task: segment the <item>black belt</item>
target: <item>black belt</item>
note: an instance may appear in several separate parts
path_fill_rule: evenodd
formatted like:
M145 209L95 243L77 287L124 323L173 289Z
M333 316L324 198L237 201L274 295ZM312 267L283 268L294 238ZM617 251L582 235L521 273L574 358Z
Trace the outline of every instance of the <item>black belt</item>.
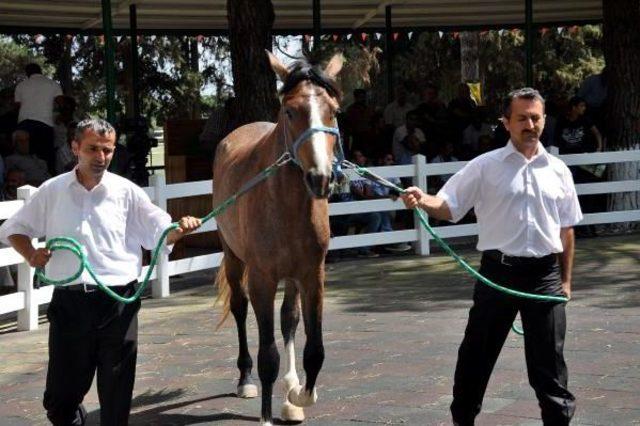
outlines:
M558 256L554 253L540 257L530 257L510 256L505 254L498 250L487 250L483 252L483 258L487 258L507 266L525 266L546 265L555 262Z
M64 291L72 291L77 292L90 293L95 292L99 290L99 286L95 284L77 283L78 284L64 285L55 287L55 290ZM134 284L138 281L134 281L122 286L109 286L110 289L119 294L124 293L128 290L134 288Z

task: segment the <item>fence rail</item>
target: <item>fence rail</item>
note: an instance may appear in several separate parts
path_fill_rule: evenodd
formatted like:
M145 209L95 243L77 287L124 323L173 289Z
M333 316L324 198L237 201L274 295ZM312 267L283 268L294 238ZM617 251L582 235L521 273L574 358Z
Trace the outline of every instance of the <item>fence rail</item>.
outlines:
M0 267L18 265L18 281L17 292L0 297L0 314L17 312L18 330L33 330L38 328L38 306L50 302L53 287L33 288L33 270L13 248L0 248ZM330 250L408 242L415 242L417 254L429 255L430 235L416 223L415 229L334 237L330 243ZM158 266L151 276L152 282L152 297L166 297L170 295L169 278L175 275L218 267L222 259L222 253L213 253L171 261L164 255L159 257ZM413 165L370 168L373 172L387 178L394 177L412 177L415 184L426 190L426 177L453 174L462 168L467 162L427 164L423 156L415 156ZM155 204L166 210L167 200L211 193L212 180L167 185L163 175L153 175L150 180L151 186L143 188ZM626 162L640 163L640 150L564 155L559 157L568 165L607 164ZM401 202L387 199L331 203L329 211L331 216L380 211L391 211L405 209ZM577 192L582 195L640 191L640 180L622 180L622 181L582 184L577 185ZM586 214L582 224L601 224L640 221L640 210L627 210ZM0 221L12 217L37 189L23 186L18 192L19 201L0 202ZM448 238L477 235L477 224L439 226L434 228L442 238ZM196 232L206 232L218 229L214 219ZM361 179L354 172L347 171L351 179ZM148 267L144 267L141 277L146 274Z

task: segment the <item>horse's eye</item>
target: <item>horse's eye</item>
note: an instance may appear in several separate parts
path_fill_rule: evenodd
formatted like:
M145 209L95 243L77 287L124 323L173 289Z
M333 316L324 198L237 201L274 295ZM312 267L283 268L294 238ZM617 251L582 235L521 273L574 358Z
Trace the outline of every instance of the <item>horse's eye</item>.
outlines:
M293 114L291 110L289 109L285 109L285 113L288 118L291 119L293 118Z

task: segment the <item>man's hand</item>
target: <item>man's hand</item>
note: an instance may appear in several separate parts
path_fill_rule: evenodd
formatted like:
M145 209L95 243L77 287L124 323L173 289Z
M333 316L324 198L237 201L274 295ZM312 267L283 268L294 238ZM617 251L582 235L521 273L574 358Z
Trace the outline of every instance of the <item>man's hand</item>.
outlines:
M43 268L47 264L51 257L51 250L44 248L39 248L34 250L27 260L30 266L34 268Z
M571 299L571 282L569 281L563 281L562 284L562 288L563 292L568 299Z
M420 188L412 186L405 189L405 192L400 194L400 195L407 209L412 209L419 206L421 201L425 194Z
M168 234L167 240L167 244L170 245L175 243L183 237L191 233L197 229L202 225L201 219L190 216L185 216L180 219L178 223L179 227L175 229Z

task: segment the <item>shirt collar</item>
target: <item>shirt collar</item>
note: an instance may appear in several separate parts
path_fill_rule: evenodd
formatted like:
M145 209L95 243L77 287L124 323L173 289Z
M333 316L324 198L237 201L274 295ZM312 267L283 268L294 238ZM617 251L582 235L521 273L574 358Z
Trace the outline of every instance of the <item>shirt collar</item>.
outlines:
M70 187L75 184L85 189L79 181L77 177L77 166L72 170L67 173L66 182L66 186ZM112 179L112 175L109 171L105 171L101 180L93 189L98 188L107 184Z
M515 147L510 138L508 142L505 146L500 153L500 157L501 161L505 161L507 157L514 155L518 156L524 159L529 162L533 162L539 159L543 159L548 162L548 153L542 144L538 141L537 152L530 160L526 160L526 159Z

